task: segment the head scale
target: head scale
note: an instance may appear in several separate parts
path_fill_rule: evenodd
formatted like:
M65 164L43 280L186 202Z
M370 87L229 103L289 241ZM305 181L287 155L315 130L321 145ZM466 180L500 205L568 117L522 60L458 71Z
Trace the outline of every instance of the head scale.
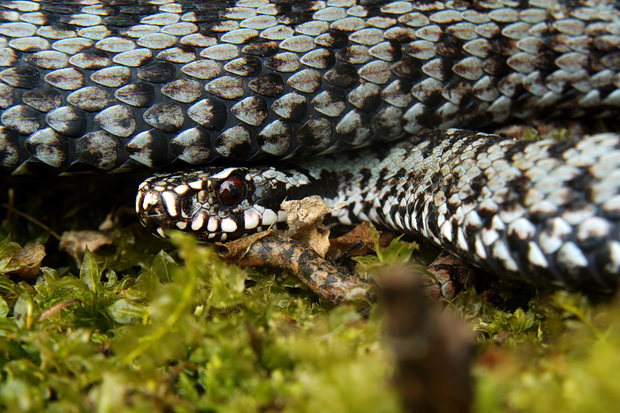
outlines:
M136 211L142 224L159 236L164 237L167 230L178 230L195 234L198 239L205 241L222 241L237 238L245 234L257 232L286 221L286 214L280 208L281 202L291 196L287 191L291 185L288 181L289 174L277 171L270 167L261 167L247 168L243 167L223 168L211 167L199 171L157 175L146 180L140 185L136 201Z

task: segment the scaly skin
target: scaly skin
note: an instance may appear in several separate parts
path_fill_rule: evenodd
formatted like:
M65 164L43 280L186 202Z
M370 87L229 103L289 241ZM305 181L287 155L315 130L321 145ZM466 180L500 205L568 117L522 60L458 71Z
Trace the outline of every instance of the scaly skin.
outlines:
M123 172L174 165L179 167L209 164L217 160L270 159L337 151L379 140L392 140L429 129L454 127L477 128L510 120L554 115L589 116L617 114L620 103L620 28L620 12L616 1L586 1L579 7L548 0L521 2L504 0L490 2L322 1L194 1L88 2L84 5L58 0L38 1L3 1L0 5L0 143L0 168L8 174L92 172Z
M610 291L616 288L620 275L620 135L610 133L588 136L576 143L551 140L534 142L505 139L495 135L457 129L429 133L391 145L297 162L294 167L278 170L271 167L210 168L190 174L158 175L142 184L136 205L141 221L160 236L168 229L189 231L204 240L228 239L263 229L286 220L279 208L280 202L320 194L335 211L333 215L344 224L366 221L401 232L424 237L468 260L499 275L518 277L539 284L555 284L594 291ZM223 204L222 190L232 181L238 189L239 202Z

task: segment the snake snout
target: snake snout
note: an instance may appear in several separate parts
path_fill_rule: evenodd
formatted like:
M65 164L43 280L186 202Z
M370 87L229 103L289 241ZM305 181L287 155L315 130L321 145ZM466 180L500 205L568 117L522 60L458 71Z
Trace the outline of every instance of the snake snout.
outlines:
M163 230L169 228L171 217L170 211L177 203L168 194L169 191L159 191L146 187L142 187L138 192L136 200L136 212L141 223L152 232L164 237Z
M243 234L241 218L225 208L220 212L221 206L217 201L217 195L213 192L201 188L211 186L210 182L197 181L186 184L179 184L175 182L165 182L161 180L148 180L140 186L136 200L136 209L140 222L153 233L161 237L166 237L165 230L178 230L192 233L201 241L223 241L229 237L236 238ZM236 194L225 193L231 196Z

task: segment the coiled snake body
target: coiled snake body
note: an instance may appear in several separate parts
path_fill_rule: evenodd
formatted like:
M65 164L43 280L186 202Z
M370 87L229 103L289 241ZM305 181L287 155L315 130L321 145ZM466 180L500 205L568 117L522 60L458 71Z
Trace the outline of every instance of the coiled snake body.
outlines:
M143 221L154 229L173 228L196 232L202 239L222 239L282 221L279 200L320 192L332 203L349 205L335 214L344 222L363 219L428 238L491 270L593 288L614 287L620 273L620 136L610 132L571 142L524 142L449 127L477 128L518 119L552 116L580 117L617 116L620 111L620 8L613 0L553 1L427 1L337 0L319 1L255 0L225 1L124 0L16 1L0 3L0 167L8 174L105 172L116 173L149 168L196 166L220 162L294 158L297 168L237 167L155 177L143 184L136 204ZM367 145L384 141L379 147L342 155L343 150Z

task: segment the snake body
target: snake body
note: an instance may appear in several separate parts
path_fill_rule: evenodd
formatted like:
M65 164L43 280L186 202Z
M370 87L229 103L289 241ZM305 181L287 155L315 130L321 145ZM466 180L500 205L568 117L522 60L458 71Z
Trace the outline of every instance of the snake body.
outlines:
M270 227L287 219L280 209L280 202L320 194L329 206L337 210L332 214L344 225L366 220L403 233L420 235L482 267L506 276L517 276L537 284L553 282L561 285L603 291L616 285L620 269L620 135L609 133L585 137L577 144L551 140L532 142L501 139L497 135L455 129L424 134L389 146L296 162L288 168L256 167L209 168L191 173L160 175L147 180L140 189L136 206L143 224L162 236L165 228L192 232L205 241L227 239Z
M273 203L283 186L292 197L317 191L335 203L345 201L351 206L339 214L343 222L367 218L383 225L424 236L494 271L547 277L569 284L609 286L617 280L620 255L617 218L620 214L617 134L596 135L577 142L524 143L469 131L423 132L454 127L477 128L515 120L551 116L581 117L614 116L620 112L620 8L613 0L555 1L397 1L363 0L296 1L280 0L198 1L150 0L14 1L0 3L0 169L10 174L116 173L147 169L208 165L228 161L260 161L294 157L301 170L270 170L265 176L226 167L205 180L201 171L188 176L155 178L142 187L137 208L153 226L201 231L209 239L238 233L241 221L233 215L249 199L258 202L243 227L257 228L282 219ZM220 190L230 175L244 181L244 198L236 205L220 204L217 215L205 215L206 205L236 196L236 185ZM380 142L393 142L406 136L406 141L350 156L341 151ZM207 194L208 181L217 193ZM209 224L221 235L210 235Z

